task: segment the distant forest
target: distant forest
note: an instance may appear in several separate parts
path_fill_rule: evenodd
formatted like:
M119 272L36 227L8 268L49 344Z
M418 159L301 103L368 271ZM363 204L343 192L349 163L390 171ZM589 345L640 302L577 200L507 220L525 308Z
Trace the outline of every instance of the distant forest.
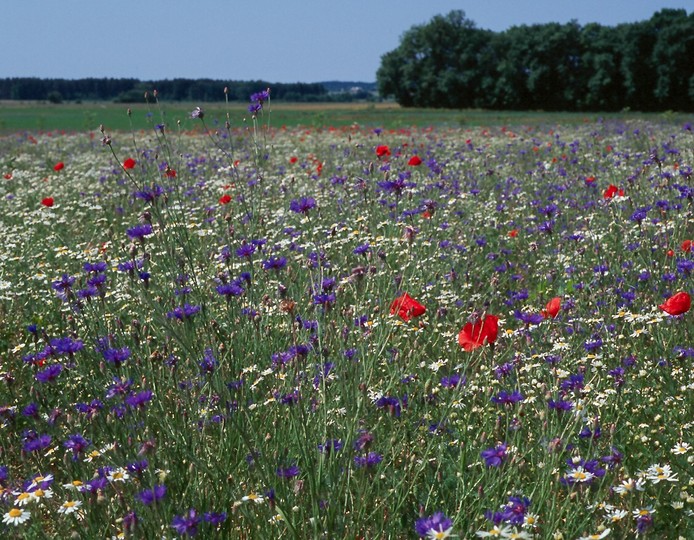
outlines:
M593 23L582 26L575 21L565 24L556 23L515 26L503 32L480 29L459 10L434 17L429 23L415 26L404 33L397 48L383 55L377 77L379 93L383 97L391 97L403 106L423 107L566 111L617 111L625 109L640 111L694 111L694 16L681 9L662 9L648 20L609 27Z
M169 101L211 102L224 100L224 88L227 88L229 99L233 101L247 101L251 94L270 87L272 100L303 102L345 102L375 99L375 83L354 83L333 81L322 83L272 83L265 81L224 81L208 79L181 79L146 81L129 78L94 78L72 79L14 78L0 79L0 100L36 100L57 103L65 101L113 101L123 103L143 103L145 92L151 93L156 89L160 98Z

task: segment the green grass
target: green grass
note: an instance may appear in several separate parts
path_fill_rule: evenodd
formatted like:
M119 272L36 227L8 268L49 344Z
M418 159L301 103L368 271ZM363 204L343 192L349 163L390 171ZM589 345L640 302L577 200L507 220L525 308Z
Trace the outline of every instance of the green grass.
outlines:
M666 118L683 122L686 116L669 113L551 113L539 111L493 111L403 108L391 103L378 103L334 104L328 103L308 104L275 102L271 110L271 125L275 127L289 127L304 126L314 128L349 126L355 124L366 127L383 127L390 129L417 127L476 127L481 126L557 124L570 125L596 121L601 118L630 120L639 119L659 119ZM184 129L196 126L190 119L190 113L198 103L187 103L135 104L130 105L105 102L73 103L60 104L13 102L0 102L0 133L27 131L97 131L100 124L110 131L151 129L155 125L164 122L171 127L180 122ZM223 125L228 112L232 122L232 127L242 127L244 118L250 122L245 104L230 103L228 107L222 103L202 104L211 127ZM127 113L129 107L133 113L130 118Z

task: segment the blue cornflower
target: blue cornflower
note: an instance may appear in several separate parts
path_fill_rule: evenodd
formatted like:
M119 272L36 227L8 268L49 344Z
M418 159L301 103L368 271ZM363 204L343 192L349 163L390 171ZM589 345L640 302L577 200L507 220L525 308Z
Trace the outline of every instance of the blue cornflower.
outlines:
M531 325L540 324L544 319L543 315L539 313L526 313L519 310L514 310L514 317L522 322L527 325Z
M51 436L47 434L40 435L32 430L23 433L23 451L28 453L36 451L42 450L50 445L52 440Z
M287 263L287 258L280 256L282 257L271 257L268 259L263 261L262 265L265 270L274 270L278 271L284 269Z
M459 374L455 373L449 376L445 376L440 379L440 383L442 387L447 388L454 388L462 386L466 383L466 378Z
M246 243L244 242L235 252L238 257L243 258L250 258L256 250L256 246L251 243Z
M59 293L64 293L70 289L75 282L75 278L67 274L63 274L60 279L53 282L52 283L51 287Z
M54 364L49 366L43 370L38 372L35 376L36 380L42 383L47 383L54 382L61 373L63 369L62 364Z
M401 413L400 399L396 397L388 396L382 396L375 401L376 407L380 408L384 408L388 409L392 416L399 417Z
M324 307L329 307L336 301L336 297L335 293L328 293L324 294L318 294L314 295L314 299L313 301L314 305L320 305Z
M149 235L153 233L152 225L148 223L140 224L126 230L126 234L133 240L137 240L142 241L144 237Z
M295 463L286 467L279 467L275 470L278 477L287 479L295 477L300 474L300 469Z
M134 409L137 408L144 408L153 396L153 391L149 390L145 390L135 394L128 396L125 400L125 404Z
M128 347L124 347L117 349L113 348L109 348L102 351L102 355L106 361L115 365L119 366L129 358L131 354L131 352Z
M203 359L199 365L203 374L208 374L213 373L218 365L218 361L213 357L213 352L210 348L206 348Z
M415 523L415 531L418 536L422 538L429 538L433 539L440 538L446 538L452 535L452 521L441 512L434 513L434 515L418 519Z
M512 525L523 525L525 516L532 502L526 497L522 497L510 496L508 502L501 512L501 519L506 522Z
M318 444L318 449L320 453L325 453L327 454L341 450L344 446L344 443L339 439L328 440L322 444Z
M269 101L270 97L270 89L267 89L251 94L250 101L262 104L263 103Z
M171 311L166 314L168 318L175 318L179 320L185 320L191 318L201 310L200 306L191 305L187 303L183 306L179 306L175 308Z
M144 505L149 506L158 501L164 498L165 494L166 496L167 489L165 485L161 484L162 485L156 485L151 489L147 489L142 491L137 494L137 497Z
M352 252L356 255L366 255L371 249L371 247L369 243L365 243L358 246Z
M501 390L497 395L492 397L491 400L494 403L501 405L513 405L524 400L524 396L520 392L516 390L509 394L508 392Z
M506 455L507 445L503 443L495 447L484 450L480 453L481 457L485 460L485 465L488 467L499 467L505 459Z
M230 283L224 284L217 287L216 288L217 293L224 296L228 298L232 296L238 296L242 295L245 291L236 281Z
M316 200L312 197L303 197L299 199L295 199L290 202L290 208L293 212L298 213L308 214L308 212L316 206Z
M556 400L552 399L548 400L548 407L559 412L570 411L573 407L572 402L564 400L560 398Z
M218 513L210 512L206 512L204 515L204 520L209 523L215 526L220 524L227 520L227 513L225 512Z
M198 516L196 510L191 508L187 513L180 516L174 516L171 526L180 536L195 536L198 531L198 526L202 520Z
M50 345L53 350L53 355L62 355L64 354L71 355L83 349L85 344L80 340L74 340L68 337L61 338L55 338L50 340Z
M31 417L35 418L38 417L39 406L36 402L32 402L23 408L21 414L26 417Z
M383 459L381 455L375 452L370 452L365 456L355 456L354 459L355 466L359 468L365 467L370 469L380 463Z
M75 434L69 436L63 444L63 446L73 452L73 460L77 460L79 456L87 447L91 445L91 441L87 440L80 434Z
M116 396L126 396L130 394L130 389L133 383L133 379L121 379L117 377L113 379L114 383L107 387L106 396L107 400Z

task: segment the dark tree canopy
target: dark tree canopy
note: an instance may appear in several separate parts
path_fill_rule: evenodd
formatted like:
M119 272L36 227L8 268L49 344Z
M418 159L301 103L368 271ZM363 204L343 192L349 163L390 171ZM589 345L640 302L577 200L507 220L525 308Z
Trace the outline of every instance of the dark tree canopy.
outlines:
M516 26L499 33L480 29L459 10L434 17L429 23L412 27L403 34L398 48L383 55L377 75L378 88L382 97L392 97L402 106L531 110L617 111L626 108L644 111L673 110L694 111L694 16L681 9L662 9L646 21L609 27L593 23L582 26L575 21L564 24L555 23Z

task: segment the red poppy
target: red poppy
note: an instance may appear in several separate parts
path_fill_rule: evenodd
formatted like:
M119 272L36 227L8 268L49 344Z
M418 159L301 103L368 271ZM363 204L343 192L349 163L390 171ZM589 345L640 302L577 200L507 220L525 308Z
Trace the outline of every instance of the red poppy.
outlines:
M127 170L135 168L136 162L133 158L127 158L123 163L123 168Z
M225 205L231 202L231 196L228 194L223 194L219 199L220 204Z
M167 168L165 173L167 177L174 178L177 176L176 170L168 168Z
M59 162L55 164L53 168L55 171L59 171L63 169L65 165L64 164L63 162Z
M556 318L561 308L561 299L558 297L554 297L547 303L545 308L542 312L543 318Z
M379 158L382 157L386 157L391 155L391 151L389 147L386 145L378 145L376 149L376 153Z
M408 164L410 166L418 166L422 164L422 161L420 157L416 155L414 155L409 159Z
M52 207L54 204L54 199L51 197L47 197L42 199L41 204L46 207Z
M675 254L674 250L670 249L666 251L666 256L669 257L673 257Z
M624 196L624 190L617 187L617 186L610 184L606 190L604 191L603 196L604 199L610 199L614 197L615 195Z
M662 304L657 307L663 311L670 315L676 316L686 313L691 308L691 298L689 294L683 291L680 291L670 297Z
M294 156L291 156L289 160L291 164L294 164L298 162L298 157Z
M518 230L516 229L514 229L510 231L509 230L508 235L509 237L514 238L518 236Z
M4 173L4 178L8 180L12 179L12 174L10 173L6 173L5 175Z
M681 250L685 252L691 252L692 250L692 240L686 240L682 242L681 246Z
M498 317L494 315L486 315L484 320L479 320L473 324L469 322L462 328L458 336L458 343L467 353L486 344L491 344L496 341L498 333Z
M409 322L411 318L420 316L425 313L426 308L416 300L411 297L405 292L403 295L397 298L391 303L390 310L390 314L395 316L396 312L405 322Z

